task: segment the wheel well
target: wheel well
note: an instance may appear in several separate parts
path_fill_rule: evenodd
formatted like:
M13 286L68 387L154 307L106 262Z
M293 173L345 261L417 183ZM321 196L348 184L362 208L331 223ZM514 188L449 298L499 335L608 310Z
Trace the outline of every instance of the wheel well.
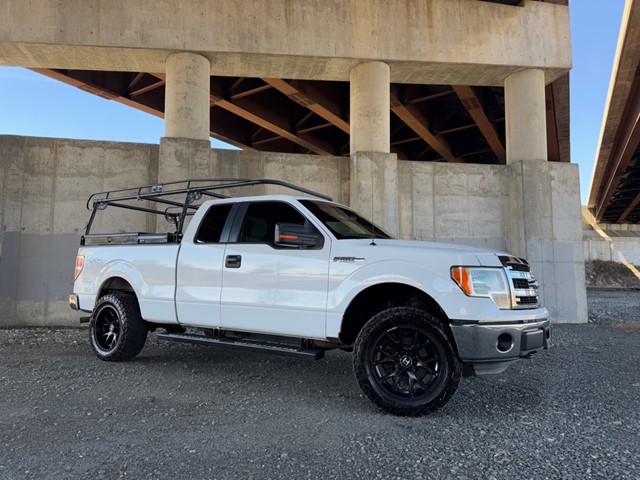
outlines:
M105 281L98 292L97 299L107 294L116 293L127 293L135 295L135 292L133 288L127 281L120 277L112 277Z
M340 335L340 340L349 345L353 344L361 329L369 319L378 313L389 308L403 306L411 307L425 310L448 324L448 317L434 299L424 292L414 287L403 284L387 283L370 287L361 292L352 300L343 317Z

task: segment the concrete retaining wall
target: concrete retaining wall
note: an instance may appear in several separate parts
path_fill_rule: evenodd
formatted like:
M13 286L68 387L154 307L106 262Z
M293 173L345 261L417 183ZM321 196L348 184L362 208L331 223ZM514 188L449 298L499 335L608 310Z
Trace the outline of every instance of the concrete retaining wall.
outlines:
M503 166L476 165L398 161L398 181L400 222L400 234L402 238L458 243L499 250L506 250L504 226L508 203L507 176L507 168Z
M67 307L67 296L72 287L74 259L88 216L85 203L90 193L121 187L189 178L226 177L270 178L288 181L330 195L338 202L349 204L352 186L350 158L222 150L211 150L207 141L163 139L160 146L122 143L0 136L0 326L27 325L76 325L79 315ZM397 189L397 225L402 238L451 242L516 252L519 244L530 242L517 226L522 222L514 213L513 204L521 202L529 209L523 191L517 187L519 165L495 166L397 161L397 183L391 182L389 188ZM544 163L540 175L551 192L552 226L547 239L537 241L531 248L539 246L540 254L534 269L546 289L544 301L556 322L587 321L576 165ZM144 216L109 216L107 212L96 226L103 231L151 231L155 226ZM279 189L259 187L251 193L277 193ZM371 216L370 208L363 208L362 214ZM372 197L374 208L381 203Z
M589 211L587 206L582 206L584 260L596 260L613 261L623 263L630 263L634 265L640 265L640 225L630 224L597 224L593 216Z
M623 263L627 262L636 265L640 265L640 238L636 237L613 238L607 239L600 237L590 237L584 239L584 252L585 260L596 260L613 261Z
M0 137L0 326L77 325L79 315L68 308L67 298L72 289L74 263L81 235L89 218L85 204L90 193L129 186L152 184L158 181L159 146L153 145L8 136ZM164 156L171 154L185 162L164 166L165 181L190 178L234 177L280 179L331 195L337 202L348 203L349 158L323 158L312 156L210 149L209 142L204 142L206 155L197 156L197 141L175 141L163 139ZM107 211L96 217L95 231L155 231L155 219L135 212L123 215L121 211ZM285 193L283 189L259 187L247 193Z
M88 192L102 191L124 185L147 183L158 156L158 146L146 145L7 136L0 136L0 143L0 293L0 326L15 325L57 325L76 324L77 316L68 307L67 298L73 284L73 271L80 235L88 219L88 213L85 207ZM111 228L106 223L112 223L114 229L136 228L147 219L131 217L128 225L113 217L105 216L101 228Z

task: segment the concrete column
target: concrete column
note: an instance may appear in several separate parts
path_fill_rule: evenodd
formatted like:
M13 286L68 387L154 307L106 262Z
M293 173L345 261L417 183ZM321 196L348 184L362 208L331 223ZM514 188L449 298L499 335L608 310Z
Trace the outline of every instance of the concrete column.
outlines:
M506 148L507 163L512 163L521 160L547 160L546 114L545 93L545 76L543 71L539 69L529 69L510 75L505 81Z
M361 63L350 71L350 125L351 157L350 180L350 205L361 214L371 219L395 235L399 233L398 202L397 157L390 153L390 70L387 64L380 62Z
M390 70L387 64L380 62L361 63L350 71L350 129L351 155L361 151L390 153Z
M358 152L351 156L350 181L350 206L364 216L381 226L394 235L399 235L398 184L398 163L396 155L377 152Z
M544 72L535 68L519 72L508 77L505 82L505 98L509 203L507 212L505 237L507 241L507 250L518 256L527 258L540 284L540 297L543 305L549 310L551 319L556 322L587 322L586 298L578 169L576 165L551 163L547 161L545 90Z
M210 177L209 167L210 145L210 63L205 57L189 52L180 52L167 57L166 65L165 128L165 137L161 139L157 174L159 182L165 182L185 179Z
M210 129L210 62L203 56L188 52L171 54L166 61L165 126L165 137L201 140L208 140Z

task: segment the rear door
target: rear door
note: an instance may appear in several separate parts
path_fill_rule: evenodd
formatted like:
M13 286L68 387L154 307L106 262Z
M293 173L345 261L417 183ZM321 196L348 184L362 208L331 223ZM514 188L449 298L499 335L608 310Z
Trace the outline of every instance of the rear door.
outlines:
M190 325L214 328L220 328L220 303L222 280L222 272L225 249L234 216L240 204L224 203L217 203L211 205L202 220L194 238L186 238L182 241L178 257L176 279L176 309L179 322Z
M233 231L225 252L221 309L223 329L237 330L316 338L325 338L325 325L330 247L330 240L322 236L323 242L314 248L284 247L275 245L275 224L284 223L305 225L309 221L294 205L281 201L253 201L245 206L234 223Z

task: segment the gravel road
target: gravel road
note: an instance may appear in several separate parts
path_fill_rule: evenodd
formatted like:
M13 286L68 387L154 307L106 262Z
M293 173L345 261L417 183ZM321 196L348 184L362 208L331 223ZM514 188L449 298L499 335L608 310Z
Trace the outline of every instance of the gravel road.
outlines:
M640 292L589 292L589 302L599 310L590 314L591 324L555 326L555 348L529 361L522 361L500 376L464 378L455 397L442 411L424 418L403 418L381 413L361 394L352 375L350 354L330 351L324 360L316 362L228 350L160 342L153 335L137 360L118 364L101 363L89 350L87 330L0 330L0 479L14 479L307 479L327 478L406 479L440 478L463 479L592 479L640 479L640 334L632 331L633 323L606 316L610 313L621 315L639 308Z

